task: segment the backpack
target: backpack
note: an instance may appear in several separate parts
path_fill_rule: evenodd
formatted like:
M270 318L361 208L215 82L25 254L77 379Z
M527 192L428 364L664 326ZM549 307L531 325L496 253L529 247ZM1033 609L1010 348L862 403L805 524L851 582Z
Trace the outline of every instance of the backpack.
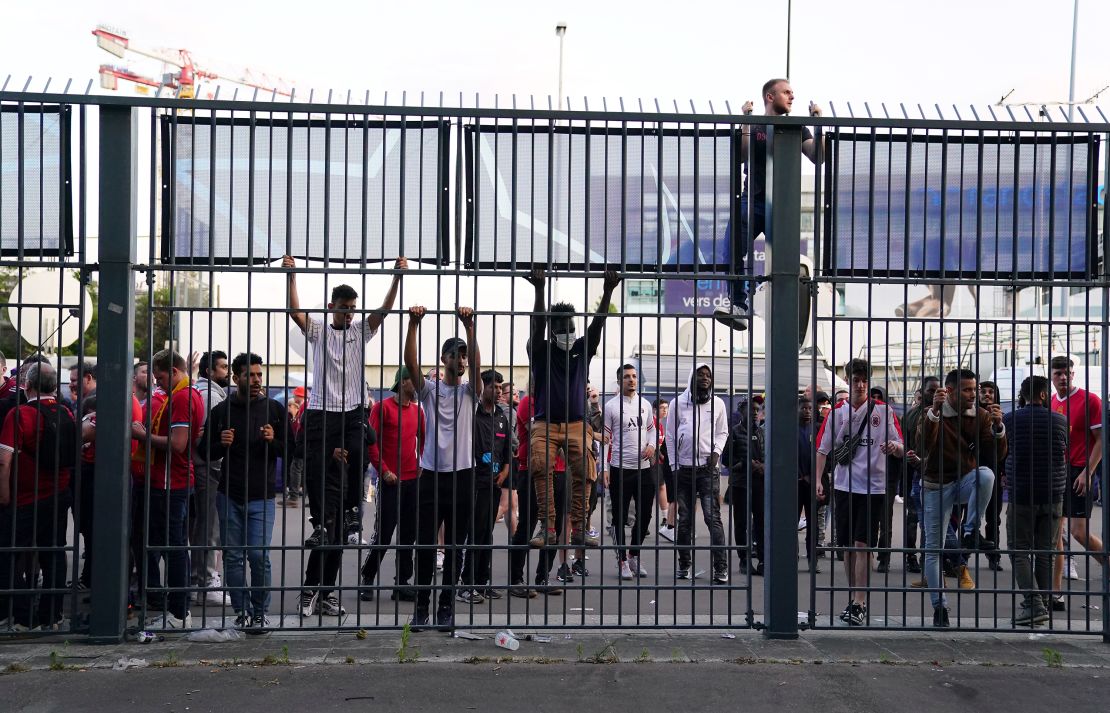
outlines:
M74 467L77 462L78 433L76 423L69 409L55 403L52 409L35 401L34 406L41 419L41 431L38 446L34 457L40 471L51 473Z

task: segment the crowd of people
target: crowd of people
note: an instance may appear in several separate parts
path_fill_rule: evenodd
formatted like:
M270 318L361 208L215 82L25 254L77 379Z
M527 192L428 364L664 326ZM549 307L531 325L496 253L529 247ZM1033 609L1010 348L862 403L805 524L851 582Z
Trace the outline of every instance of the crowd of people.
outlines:
M288 315L310 349L311 388L297 387L282 404L266 390L266 363L258 353L209 350L192 359L168 349L133 367L130 485L132 604L162 628L191 628L191 604L232 608L235 626L253 632L272 627L272 540L278 506L307 509L306 563L296 602L301 618L344 616L338 579L347 550L366 552L359 571L359 599L369 602L388 588L391 599L413 603L412 627L453 628L456 603L472 605L503 597L559 596L567 583L590 576L585 550L600 546L594 519L601 491L609 492L609 533L619 581L648 577L643 549L657 517L659 539L675 543L675 580L692 580L699 551L707 551L713 585L728 585L733 552L741 574L761 577L764 566L766 454L762 398L739 399L731 416L708 362L696 363L681 393L669 400L643 398L637 366L623 363L613 375L620 388L604 402L588 376L621 275L610 272L584 334L576 334L577 307L547 301L548 284L541 268L525 277L534 290L527 353L531 377L522 398L501 372L484 367L477 343L482 317L469 307L457 307L458 332L441 343L437 365L420 363L425 306L410 306L405 314L403 361L387 398L373 403L365 381L366 347L393 311L408 260L398 257L392 282L379 308L362 312L352 286L336 285L323 313L301 308L294 259L286 256ZM830 550L843 562L849 599L839 618L849 626L867 625L872 572L887 573L897 552L931 599L934 626L950 626L946 576L973 590L970 558L982 555L995 572L1003 569L999 544L1003 519L1020 607L1012 624L1034 626L1066 608L1060 585L1073 569L1062 555L1069 537L1105 567L1104 545L1089 525L1101 451L1101 400L1074 385L1073 362L1065 355L1051 359L1051 380L1033 375L1021 384L1018 408L1004 414L996 387L966 368L926 377L901 420L864 359L852 359L843 370L849 388L830 396L811 386L798 395L798 513L812 573ZM12 369L0 393L0 631L62 626L67 586L81 593L97 586L94 518L121 515L96 512L96 364L82 361L69 371L69 400L50 361L37 353ZM734 249L742 274L752 234L762 233L765 131L743 127L741 153L756 168L743 189ZM739 330L750 320L747 284L734 278L731 303L715 319ZM762 88L765 114L789 114L794 96L788 82L776 78ZM508 527L508 582L493 572L494 531L501 520ZM84 563L68 584L66 557L71 512ZM366 473L377 481L372 533L363 540ZM806 129L801 151L819 164L823 146ZM389 552L397 559L392 587L381 585L381 564ZM895 547L894 503L905 503L900 548ZM697 509L708 533L709 548L695 546ZM728 506L733 531L726 532L721 509ZM535 573L524 571L534 551Z

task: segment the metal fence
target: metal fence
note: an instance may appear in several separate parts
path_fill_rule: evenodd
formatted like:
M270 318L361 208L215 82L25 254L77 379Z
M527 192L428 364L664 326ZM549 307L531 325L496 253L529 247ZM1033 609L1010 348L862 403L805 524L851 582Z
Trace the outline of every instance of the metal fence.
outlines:
M42 353L72 384L60 387L89 442L65 441L64 413L45 429L34 405L11 403L13 429L0 437L12 457L14 504L0 508L4 637L36 627L112 641L139 629L301 629L444 627L756 628L778 638L809 628L929 629L946 606L953 629L1029 632L1030 628L1108 635L1106 545L1105 477L1089 484L1100 497L1066 498L1073 514L1061 545L1050 477L1083 456L1098 475L1103 431L1072 427L1106 413L1093 399L1063 416L1073 452L1059 452L1050 419L1017 404L1026 376L1053 377L1053 357L1071 356L1075 385L1106 394L1105 124L855 117L798 117L137 99L0 92L0 207L6 315L0 326L8 367ZM915 391L961 367L992 383L1011 430L948 434L915 404ZM1066 550L1078 578L1028 581L1022 563ZM75 456L45 469L34 435L45 430ZM855 435L854 461L833 467L836 446ZM1031 505L1030 477L1049 490L1046 512ZM954 540L924 530L950 510ZM563 350L553 342L569 323L583 340ZM501 409L481 372L499 371ZM620 398L628 373L637 376L636 399ZM867 361L866 378L844 368L853 358ZM961 488L943 484L980 466ZM952 395L953 413L973 406ZM749 310L714 316L741 301Z

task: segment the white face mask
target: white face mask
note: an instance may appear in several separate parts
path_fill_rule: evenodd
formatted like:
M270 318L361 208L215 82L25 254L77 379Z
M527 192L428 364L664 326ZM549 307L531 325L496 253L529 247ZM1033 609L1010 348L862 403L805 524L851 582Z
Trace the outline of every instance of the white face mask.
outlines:
M553 341L557 347L565 351L570 351L573 345L576 340L575 333L572 331L567 333L553 335Z

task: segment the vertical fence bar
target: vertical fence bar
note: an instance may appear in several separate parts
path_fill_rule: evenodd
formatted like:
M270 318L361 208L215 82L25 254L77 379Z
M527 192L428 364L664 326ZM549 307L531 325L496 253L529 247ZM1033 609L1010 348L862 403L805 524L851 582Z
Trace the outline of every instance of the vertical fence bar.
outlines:
M98 400L96 480L100 485L93 494L96 513L129 513L129 496L131 400L131 369L134 347L134 281L131 270L136 258L137 232L137 141L138 125L137 110L130 107L104 106L100 108L99 232L100 289L98 299L98 383L102 392ZM97 517L93 524L96 568L91 595L90 638L94 641L108 643L121 641L125 630L128 581L128 519L124 517Z
M798 636L798 582L797 567L798 471L797 390L798 384L801 176L801 127L768 126L767 136L766 249L765 273L769 280L767 314L777 315L774 320L766 319L767 415L765 506L765 638L792 639Z

